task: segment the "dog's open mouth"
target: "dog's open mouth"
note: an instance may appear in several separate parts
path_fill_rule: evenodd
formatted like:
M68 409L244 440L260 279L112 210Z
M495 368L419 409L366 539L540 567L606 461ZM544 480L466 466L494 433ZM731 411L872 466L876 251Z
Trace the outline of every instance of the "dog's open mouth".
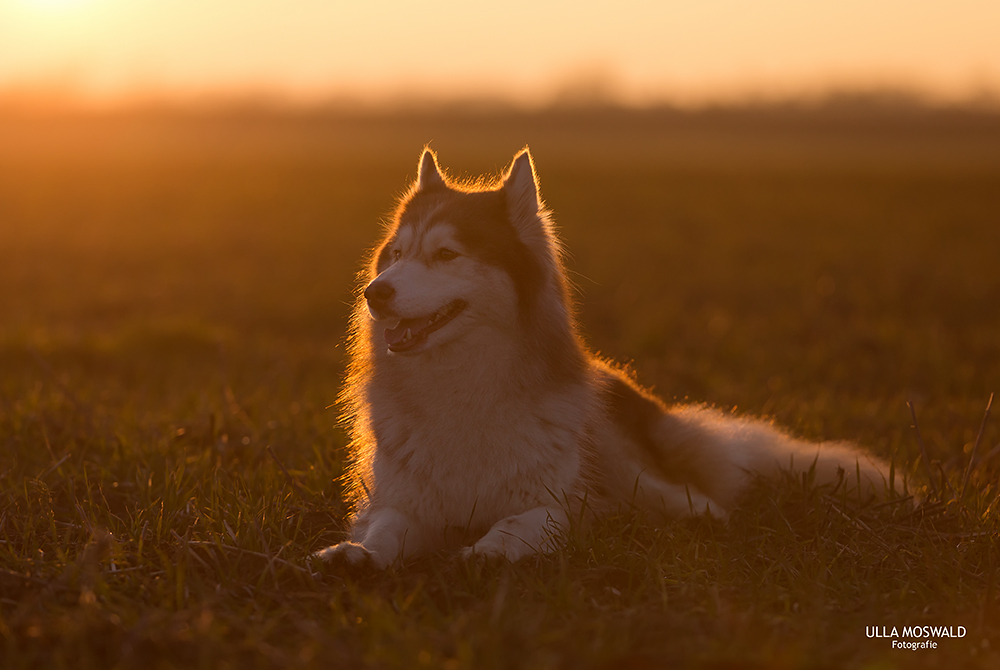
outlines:
M393 352L404 352L413 349L425 340L429 334L441 328L455 317L465 308L466 304L464 300L455 300L433 314L422 317L403 319L393 328L385 330L384 334L389 350Z

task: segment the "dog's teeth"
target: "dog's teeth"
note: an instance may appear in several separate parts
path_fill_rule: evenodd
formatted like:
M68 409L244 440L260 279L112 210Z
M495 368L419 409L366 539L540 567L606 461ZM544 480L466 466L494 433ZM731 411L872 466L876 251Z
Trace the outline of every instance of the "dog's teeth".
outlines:
M408 341L412 338L411 331L408 327L404 334L403 341Z
M430 321L430 323L434 323L435 322L441 317L440 313L435 313L432 317Z

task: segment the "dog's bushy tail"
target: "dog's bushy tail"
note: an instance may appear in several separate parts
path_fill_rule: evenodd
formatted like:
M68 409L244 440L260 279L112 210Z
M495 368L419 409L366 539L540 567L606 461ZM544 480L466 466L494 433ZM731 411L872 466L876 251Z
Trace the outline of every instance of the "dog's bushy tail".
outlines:
M671 408L664 417L664 440L672 444L672 451L684 462L673 465L683 470L711 498L727 507L745 490L754 475L773 477L786 470L795 474L812 471L816 485L838 484L856 492L861 498L884 497L889 489L890 468L888 464L848 442L836 441L812 443L794 438L763 420L731 416L715 409L702 406L682 406Z

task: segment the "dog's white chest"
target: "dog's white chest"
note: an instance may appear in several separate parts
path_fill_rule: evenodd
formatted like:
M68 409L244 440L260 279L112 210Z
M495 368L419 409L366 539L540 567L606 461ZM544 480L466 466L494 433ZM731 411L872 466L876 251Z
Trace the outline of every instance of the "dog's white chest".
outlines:
M422 397L407 403L388 402L382 407L372 407L378 446L373 467L378 498L432 526L486 525L551 501L551 496L569 492L578 481L580 459L578 445L582 421L569 397L539 399L481 393Z

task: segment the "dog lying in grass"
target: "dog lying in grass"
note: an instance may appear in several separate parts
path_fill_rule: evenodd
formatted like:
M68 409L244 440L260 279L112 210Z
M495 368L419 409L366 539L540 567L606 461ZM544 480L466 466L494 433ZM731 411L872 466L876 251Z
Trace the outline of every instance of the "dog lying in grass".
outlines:
M818 484L842 481L865 497L885 491L888 465L846 443L800 441L759 420L732 417L703 406L668 406L644 389L626 371L589 353L577 333L559 241L541 198L530 152L521 151L498 182L455 183L442 174L433 151L424 149L417 179L396 209L392 223L372 253L366 283L357 300L350 342L351 361L344 396L351 429L349 488L355 508L350 539L316 553L321 559L386 568L391 563L444 548L456 535L477 538L462 549L463 555L515 560L558 547L572 509L584 506L595 513L626 503L665 519L705 513L724 519L754 475L772 476L784 469L812 470Z

